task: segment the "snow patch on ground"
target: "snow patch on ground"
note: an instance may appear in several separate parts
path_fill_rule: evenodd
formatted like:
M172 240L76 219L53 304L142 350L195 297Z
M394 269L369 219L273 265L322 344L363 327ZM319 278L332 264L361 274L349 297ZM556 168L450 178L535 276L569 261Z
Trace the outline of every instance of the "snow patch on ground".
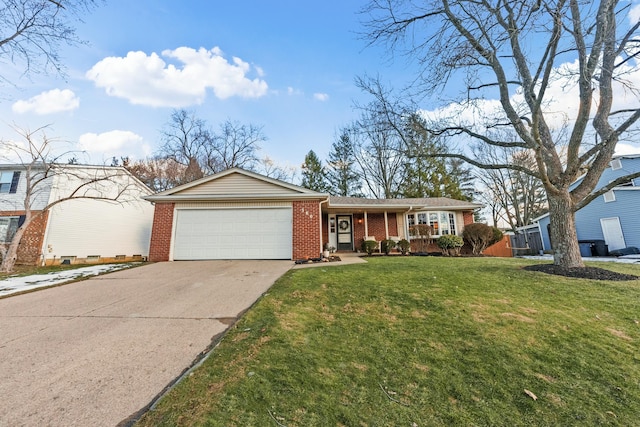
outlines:
M19 292L65 283L79 278L93 276L115 271L131 267L136 264L126 263L128 264L104 264L57 272L53 272L45 274L16 277L10 277L0 281L0 297L13 294Z
M582 257L583 261L588 262L605 262L628 263L640 263L640 256L636 255L627 255L629 256L613 257ZM538 260L553 261L553 255L542 255L540 256L517 256L520 258Z

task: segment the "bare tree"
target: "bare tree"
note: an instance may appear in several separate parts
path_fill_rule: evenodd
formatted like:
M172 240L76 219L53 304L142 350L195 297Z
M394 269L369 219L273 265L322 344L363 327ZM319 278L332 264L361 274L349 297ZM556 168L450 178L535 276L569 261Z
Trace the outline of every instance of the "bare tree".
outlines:
M164 191L189 182L186 178L186 171L187 167L170 158L165 158L156 156L133 162L128 159L123 159L123 166L136 177L151 189L156 192Z
M218 132L213 135L213 143L205 145L205 153L203 166L206 171L211 173L215 173L229 168L238 167L250 170L255 169L259 160L257 156L257 152L260 148L260 143L265 142L267 139L263 132L262 127L249 124L247 125L228 119L220 125Z
M485 199L491 207L495 209L493 213L494 227L501 220L505 222L514 230L519 227L531 224L533 219L546 212L547 208L546 194L542 182L534 176L521 170L505 169L481 169L477 170L477 176L484 186L484 193ZM480 145L475 153L476 158L487 164L510 163L534 171L538 168L536 162L530 151L505 148L486 145Z
M0 255L2 259L0 271L11 272L17 259L19 245L26 230L33 221L58 204L72 200L83 199L102 200L117 203L122 203L133 200L138 193L133 191L138 185L122 167L103 167L85 168L75 165L59 163L60 157L52 157L51 150L54 141L46 136L44 127L32 131L14 128L23 140L19 142L0 140L0 149L5 157L4 161L16 162L25 184L14 198L3 197L0 201L2 210L24 211L24 219L8 242L0 243ZM49 192L55 192L55 197L48 197Z
M460 110L450 113L448 122L431 131L485 144L529 151L535 158L537 166L535 172L511 162L488 164L464 154L449 153L483 169L511 169L530 174L543 183L548 201L551 225L551 238L555 243L554 264L566 267L583 267L575 230L575 211L622 182L622 178L599 189L595 188L604 170L608 166L620 138L634 127L640 115L637 87L632 86L630 76L639 70L635 60L640 53L640 45L637 40L640 21L630 22L629 3L616 0L585 2L578 0L530 1L522 0L493 2L462 0L425 1L418 5L410 0L372 0L365 12L369 14L367 30L372 42L387 43L391 51L402 50L420 64L414 91L423 90L422 96L443 88L461 88L457 106L476 115L465 121ZM567 91L561 101L563 107L572 104L575 112L566 122L567 132L558 132L558 90ZM503 140L495 130L507 126L519 137L515 140ZM614 101L625 89L626 103L614 110ZM485 99L497 98L499 107L494 110ZM584 171L584 177L577 185L571 186Z
M58 53L61 45L77 45L83 42L77 37L75 30L70 23L79 20L81 14L90 11L98 1L90 0L3 0L0 4L0 60L15 64L24 69L25 74L54 71L61 73L64 67ZM0 78L6 79L6 75Z
M197 117L194 111L189 111L181 109L172 111L170 119L165 125L161 132L161 136L163 143L159 152L160 156L174 161L184 167L184 177L182 183L189 182L203 177L203 163L207 157L206 154L207 148L213 144L213 137L207 126L206 121Z
M257 165L255 171L267 177L290 183L294 182L296 175L296 169L293 167L282 166L278 164L268 156L266 156L259 160Z
M397 102L393 98L390 90L386 89L379 79L365 78L356 79L356 85L375 99L365 105L355 105L361 112L361 117L353 124L352 140L354 156L367 192L376 198L397 198L400 194L402 183L402 171L405 159L404 152L405 142L403 129L404 123L403 118L404 108Z

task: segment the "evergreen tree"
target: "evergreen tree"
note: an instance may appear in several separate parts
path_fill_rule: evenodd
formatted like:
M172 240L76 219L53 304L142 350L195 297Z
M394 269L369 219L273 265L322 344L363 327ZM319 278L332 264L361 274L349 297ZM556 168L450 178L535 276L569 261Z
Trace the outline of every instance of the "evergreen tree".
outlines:
M464 167L464 162L455 158L437 157L446 151L446 147L443 141L427 131L427 127L423 118L413 113L408 119L404 131L405 152L406 162L404 168L404 178L401 191L403 197L410 198L437 197L448 197L454 199L472 201L474 194L473 176L469 167Z
M301 185L304 187L318 192L325 193L329 192L329 186L326 181L324 169L320 160L314 151L310 150L306 156L302 168L302 180Z
M327 163L326 172L326 176L331 194L338 196L355 197L362 197L360 177L355 168L355 158L352 144L348 129L344 129L339 137L333 142Z

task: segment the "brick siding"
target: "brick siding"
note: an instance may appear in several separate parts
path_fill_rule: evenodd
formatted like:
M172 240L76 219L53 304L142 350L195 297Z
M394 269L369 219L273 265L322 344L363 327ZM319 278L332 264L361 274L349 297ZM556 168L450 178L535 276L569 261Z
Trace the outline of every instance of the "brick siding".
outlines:
M25 231L18 248L17 259L16 264L31 265L37 265L42 258L42 249L49 211L47 211L33 219ZM17 217L25 214L25 211L1 211L0 216L8 216ZM41 211L32 211L32 214L36 214Z
M156 203L155 206L149 254L149 261L156 262L165 261L169 261L172 233L174 209L175 203Z
M293 201L293 239L292 237L293 252L292 256L294 260L306 258L319 257L321 250L321 235L320 224L321 220L320 213L320 200L311 200L307 201Z
M464 211L463 214L463 221L465 226L469 224L475 223L474 222L474 215L473 211Z

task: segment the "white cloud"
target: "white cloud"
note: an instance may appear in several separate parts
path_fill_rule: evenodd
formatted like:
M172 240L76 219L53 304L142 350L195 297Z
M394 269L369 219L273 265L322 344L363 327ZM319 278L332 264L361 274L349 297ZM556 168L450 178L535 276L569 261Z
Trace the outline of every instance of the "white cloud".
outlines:
M21 114L32 112L39 115L45 115L78 109L80 101L73 91L66 89L62 90L58 89L54 89L35 96L27 100L19 100L12 105L13 112Z
M545 92L545 97L547 101L543 107L545 114L545 119L552 130L557 130L567 123L571 124L577 117L579 107L580 95L576 77L578 72L579 66L577 61L562 64L553 71L549 84ZM436 120L440 119L451 120L459 124L484 124L483 117L495 117L498 122L506 120L504 111L498 99L481 99L470 104L452 103L432 111L422 111L425 117ZM635 91L629 90L620 81L613 82L614 94L613 111L626 109L635 108L638 101ZM618 69L626 84L635 88L640 87L640 69L633 63L628 63ZM521 90L511 95L511 104L515 106L526 105ZM595 114L599 95L596 89L594 93L591 115Z
M287 94L291 96L298 95L302 95L303 93L301 90L293 88L294 87L287 87Z
M155 53L148 55L143 52L129 52L126 57L107 57L96 64L86 73L86 77L93 81L99 87L105 88L108 95L124 98L135 104L159 107L181 107L203 103L208 89L212 89L217 98L224 99L235 96L246 98L258 98L267 94L268 86L266 82L259 78L250 79L247 75L252 71L252 67L239 58L233 57L231 62L224 58L221 50L217 47L210 50L181 47L174 50L164 50L161 57L176 61L178 65L168 63ZM264 74L261 68L253 67L258 77Z
M313 98L319 101L325 102L323 101L328 101L329 97L329 95L325 93L314 93Z
M85 133L79 137L78 145L81 150L90 152L109 153L124 150L131 150L133 147L137 152L138 146L146 147L142 144L143 138L131 131L114 130L100 134L92 133Z

